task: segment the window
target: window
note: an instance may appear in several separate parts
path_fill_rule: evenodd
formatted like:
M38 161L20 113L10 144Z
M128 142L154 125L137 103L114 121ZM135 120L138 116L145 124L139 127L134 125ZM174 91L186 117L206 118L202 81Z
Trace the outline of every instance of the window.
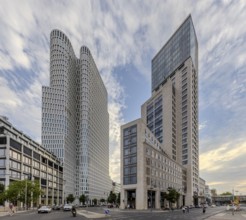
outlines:
M5 159L0 159L0 167L5 167Z
M3 149L0 149L0 156L5 156L5 151L7 150Z
M29 166L23 165L23 170L28 173L32 172L31 171L31 168Z
M23 156L23 162L27 164L31 165L31 159L25 156Z
M11 178L20 179L21 178L21 174L18 172L10 170L10 176Z
M3 145L7 143L7 141L6 137L0 137L0 144L4 144Z
M10 161L10 167L16 169L20 170L21 166L21 164L15 161L10 160L9 163Z
M21 156L21 154L16 152L12 150L10 150L10 157L11 157L16 160L20 160Z

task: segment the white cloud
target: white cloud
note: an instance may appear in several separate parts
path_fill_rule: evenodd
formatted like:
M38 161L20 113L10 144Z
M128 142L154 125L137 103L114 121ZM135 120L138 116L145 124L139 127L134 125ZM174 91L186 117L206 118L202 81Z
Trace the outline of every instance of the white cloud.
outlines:
M82 45L87 45L90 49L107 88L109 97L110 129L110 153L111 175L113 179L119 181L120 137L120 126L124 121L123 109L127 107L125 97L129 95L125 85L120 85L118 80L119 76L113 70L117 67L132 64L137 71L133 77L144 77L150 81L151 71L151 59L159 50L185 18L191 12L199 43L200 71L199 75L200 83L200 110L199 114L201 118L200 131L200 144L202 151L201 160L205 164L202 168L203 170L210 169L218 170L227 163L220 157L220 153L233 157L227 151L234 153L223 143L230 143L233 136L237 142L245 131L245 102L245 71L244 62L246 48L245 39L246 1L225 1L220 3L212 1L164 1L130 1L126 4L122 1L32 1L24 0L20 3L12 0L1 1L0 14L1 18L0 23L1 28L0 37L1 41L0 52L0 101L1 105L0 114L6 114L15 125L40 141L41 111L41 85L49 85L49 35L51 30L55 28L61 29L70 39L76 55L79 56L79 50ZM231 115L223 120L226 126L212 131L218 136L216 140L208 136L210 130L220 123L212 117L214 112L221 112L221 115ZM224 163L217 163L212 160L213 167L206 162L214 155L220 158ZM214 149L221 145L225 147L209 153L207 151L212 145ZM134 107L140 109L139 105ZM224 137L226 141L219 138ZM217 145L213 145L214 141Z

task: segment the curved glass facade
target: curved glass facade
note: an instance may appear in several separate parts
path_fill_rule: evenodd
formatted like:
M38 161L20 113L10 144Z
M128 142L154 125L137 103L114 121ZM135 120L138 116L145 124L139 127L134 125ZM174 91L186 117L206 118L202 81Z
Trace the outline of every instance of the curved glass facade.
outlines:
M63 164L64 168L64 175L65 191L66 195L72 194L78 199L80 195L85 194L91 199L95 198L99 199L103 197L104 193L109 191L111 186L111 181L109 175L109 117L107 104L108 98L106 89L89 49L83 45L80 50L80 58L76 58L71 44L66 35L59 30L52 30L50 37L50 86L43 86L42 91L42 143L44 147L55 154Z

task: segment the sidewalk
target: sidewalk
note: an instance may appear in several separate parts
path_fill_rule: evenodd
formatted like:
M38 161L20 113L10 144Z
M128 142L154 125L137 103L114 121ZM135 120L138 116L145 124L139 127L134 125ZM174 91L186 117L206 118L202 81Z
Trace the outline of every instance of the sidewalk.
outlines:
M225 211L217 214L208 218L205 219L208 220L246 220L246 211L244 210L242 211L236 211L233 216L231 211Z
M7 211L1 211L0 213L0 217L9 215L9 212ZM17 211L15 214L14 212L14 216L16 213L21 213L31 211L33 210L24 210L22 211Z

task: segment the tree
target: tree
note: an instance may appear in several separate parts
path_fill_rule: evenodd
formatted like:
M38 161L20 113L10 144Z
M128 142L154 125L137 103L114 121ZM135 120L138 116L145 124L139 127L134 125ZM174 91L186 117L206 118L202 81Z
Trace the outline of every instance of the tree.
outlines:
M177 202L180 196L180 193L178 192L173 188L169 187L168 189L168 193L166 193L166 196L165 194L167 201L168 199L169 203L173 203Z
M120 204L120 201L121 195L122 194L118 193L116 202L118 203L116 204Z
M110 195L109 195L107 200L108 200L109 203L115 203L116 202L116 198L117 198L116 194L111 191L110 190Z
M4 191L4 195L3 196L4 200L8 200L13 203L17 205L17 201L19 201L27 204L27 207L30 206L31 202L36 202L40 195L41 195L42 191L40 188L39 181L21 180L23 181L15 181L11 182L7 190Z
M220 195L232 195L232 193L230 192L225 192Z
M97 205L97 199L95 197L92 202L95 204L93 205Z
M5 200L3 196L4 196L5 185L1 183L0 184L0 205L3 205L4 204L4 200Z
M79 198L79 200L84 206L85 200L86 202L86 197L83 193Z
M69 194L67 198L66 199L68 203L72 203L75 199L76 198L72 195L74 194Z
M102 197L100 200L101 203L104 203L105 201L104 197L103 199Z

